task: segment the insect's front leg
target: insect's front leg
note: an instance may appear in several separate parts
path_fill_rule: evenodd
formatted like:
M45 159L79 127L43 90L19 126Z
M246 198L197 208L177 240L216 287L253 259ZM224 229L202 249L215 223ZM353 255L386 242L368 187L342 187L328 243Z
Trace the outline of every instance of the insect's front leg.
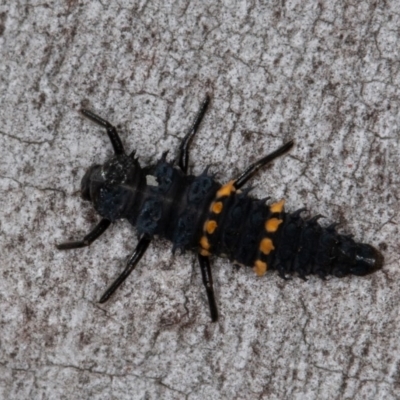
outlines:
M122 142L117 132L116 128L107 121L103 119L89 110L83 109L81 111L83 115L95 123L101 126L106 129L113 148L116 155L125 154Z
M62 250L72 249L79 248L87 247L104 233L110 225L112 223L107 219L103 218L95 227L90 233L85 236L82 240L65 242L64 243L56 244L57 249Z

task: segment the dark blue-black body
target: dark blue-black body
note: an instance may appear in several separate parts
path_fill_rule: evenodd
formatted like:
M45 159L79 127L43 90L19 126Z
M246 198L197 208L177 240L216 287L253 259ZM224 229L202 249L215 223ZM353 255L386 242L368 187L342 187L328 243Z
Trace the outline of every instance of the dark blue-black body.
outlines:
M155 166L142 169L135 156L117 155L101 166L92 167L83 178L81 192L84 199L92 202L98 214L112 222L124 218L137 228L139 236L155 237L155 235L166 238L172 242L175 249L187 250L197 248L200 240L198 227L201 226L210 203L220 185L206 172L199 176L185 175L182 171L166 161L164 156Z
M58 249L69 249L87 246L102 234L113 221L124 218L137 228L140 240L124 271L101 298L100 302L105 302L131 272L139 261L154 236L163 237L172 242L173 250L192 250L197 252L213 322L219 318L214 296L209 258L211 254L227 257L236 264L253 267L257 275L261 276L269 269L276 269L283 278L288 274L296 273L305 280L308 274L316 274L323 278L330 274L341 278L349 274L365 275L381 269L384 257L375 248L367 244L357 243L349 236L337 233L334 225L324 228L317 223L320 216L305 220L301 217L302 209L290 214L285 212L283 200L267 205L265 201L252 198L243 186L261 167L289 150L293 145L292 141L253 164L238 178L222 186L206 170L199 176L187 175L188 151L191 140L196 132L209 102L208 97L203 103L195 122L181 143L178 167L167 161L165 153L156 165L142 168L134 154L126 155L115 128L106 121L89 111L83 110L83 114L106 129L116 154L103 165L93 165L82 179L81 191L83 199L90 201L103 220L82 240L58 245Z

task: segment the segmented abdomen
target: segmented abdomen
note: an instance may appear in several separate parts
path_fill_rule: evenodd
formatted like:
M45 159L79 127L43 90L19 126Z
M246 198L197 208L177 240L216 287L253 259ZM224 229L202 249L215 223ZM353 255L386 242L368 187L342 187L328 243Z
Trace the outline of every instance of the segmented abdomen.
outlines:
M324 228L319 225L318 220L320 216L305 220L301 217L302 209L290 214L284 212L284 200L267 206L264 200L259 200L249 197L247 192L236 192L233 180L218 190L215 197L210 206L209 212L203 226L203 234L200 240L200 252L204 255L214 254L221 256L226 256L234 262L241 265L253 266L256 273L261 276L269 269L276 269L283 278L288 274L296 273L304 279L308 274L316 274L322 278L331 275L341 277L349 274L364 275L374 272L383 265L383 257L377 250L368 244L356 243L350 236L337 233L334 225Z

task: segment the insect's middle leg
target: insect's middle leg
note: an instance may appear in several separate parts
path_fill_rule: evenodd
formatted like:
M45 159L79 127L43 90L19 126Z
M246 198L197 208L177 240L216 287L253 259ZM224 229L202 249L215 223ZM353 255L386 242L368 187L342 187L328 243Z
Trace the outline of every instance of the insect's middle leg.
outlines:
M194 122L188 132L183 139L179 148L179 166L184 173L187 174L189 155L189 148L191 141L196 133L201 122L204 116L208 106L210 100L209 96L206 96L205 100L204 100L196 117Z
M106 291L100 299L99 303L105 303L118 288L121 285L134 269L146 251L151 241L152 240L146 237L142 237L139 241L136 248L134 252L128 261L125 269Z

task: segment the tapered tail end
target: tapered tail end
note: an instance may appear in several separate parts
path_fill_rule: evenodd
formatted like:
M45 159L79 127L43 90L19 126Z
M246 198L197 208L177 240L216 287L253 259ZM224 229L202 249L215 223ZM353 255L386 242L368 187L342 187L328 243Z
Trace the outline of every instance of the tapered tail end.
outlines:
M376 249L370 245L361 243L356 245L356 249L355 260L354 264L350 268L350 273L355 275L362 276L367 275L373 273L382 268L384 262L384 258L382 254Z

